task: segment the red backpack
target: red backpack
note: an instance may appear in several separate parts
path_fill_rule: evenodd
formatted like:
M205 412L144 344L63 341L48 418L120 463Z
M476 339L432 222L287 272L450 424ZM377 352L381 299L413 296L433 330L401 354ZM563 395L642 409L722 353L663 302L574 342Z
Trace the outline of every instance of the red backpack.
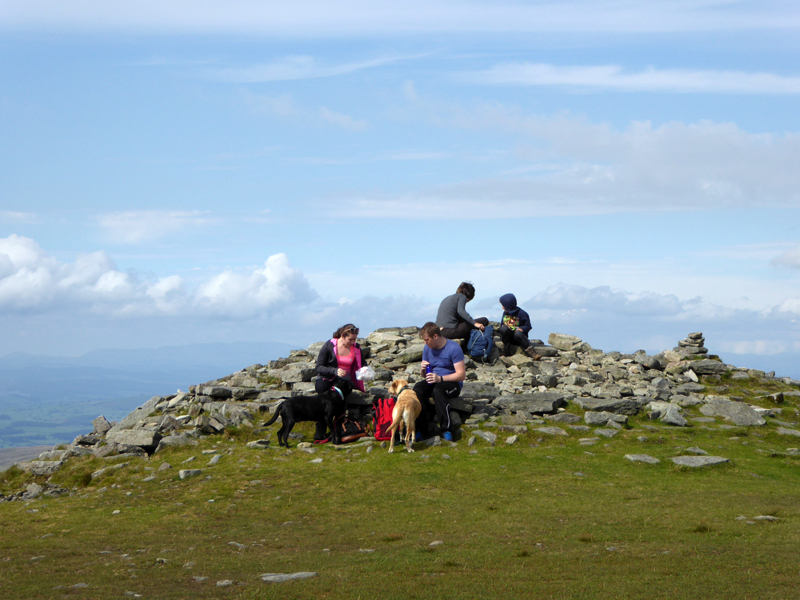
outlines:
M396 398L379 398L373 402L374 420L374 436L377 441L387 441L391 439L391 434L388 430L392 423L392 412L396 402Z

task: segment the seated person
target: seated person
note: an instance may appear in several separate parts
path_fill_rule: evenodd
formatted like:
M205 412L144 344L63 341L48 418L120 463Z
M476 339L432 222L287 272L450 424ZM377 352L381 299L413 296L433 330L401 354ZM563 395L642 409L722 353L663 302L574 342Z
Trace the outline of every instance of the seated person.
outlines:
M427 434L430 409L430 400L432 397L443 439L452 442L454 430L450 413L450 401L459 396L466 376L466 370L463 352L459 344L442 336L440 328L434 322L428 322L421 329L420 336L425 344L421 366L422 375L425 379L416 383L413 389L420 401L423 409L416 423L416 428L423 436ZM427 373L428 366L431 372Z
M505 347L506 355L509 355L509 345L514 344L522 347L526 355L536 360L541 357L535 352L528 339L528 334L532 327L528 313L516 305L518 304L514 294L509 293L500 297L500 303L504 309L499 330L500 335Z
M475 294L475 287L470 282L462 282L455 293L445 298L440 304L435 323L440 329L442 336L448 339L468 339L472 329L476 328L482 331L489 322L487 318L481 317L474 320L465 308L466 303L472 300Z
M365 387L363 381L357 379L355 374L357 370L364 366L360 345L356 342L359 329L352 324L346 324L335 331L330 340L325 342L319 351L316 363L316 370L318 377L315 383L315 391L320 395L335 385L337 379L347 379L352 383L353 388L365 392ZM320 423L313 439L318 440L325 439L326 433L324 423L320 432Z

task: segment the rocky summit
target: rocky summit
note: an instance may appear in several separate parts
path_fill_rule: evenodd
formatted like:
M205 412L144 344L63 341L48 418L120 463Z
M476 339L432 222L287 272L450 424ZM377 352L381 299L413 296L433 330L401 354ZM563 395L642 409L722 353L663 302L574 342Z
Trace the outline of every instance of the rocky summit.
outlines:
M460 430L456 440L467 434L471 445L478 439L494 444L500 435L507 435L506 443L514 443L519 435L533 431L542 436L577 436L581 445L592 445L602 437L611 438L628 425L628 417L644 414L661 428L706 427L776 427L777 434L800 438L797 426L800 381L723 363L717 356L708 354L702 333L692 332L673 349L650 355L641 350L631 354L604 352L571 335L551 333L547 341L531 340L540 360L534 360L516 346L505 347L498 337L488 361L466 358L467 376L460 397L451 403L452 416ZM230 427L249 427L258 439L247 444L254 448L273 448L264 420L284 398L314 393L315 359L323 341L264 365L256 364L221 379L195 385L187 391L152 399L115 424L101 416L92 421L93 431L77 437L71 444L42 453L39 459L17 465L35 475L48 476L58 471L69 458L90 455L101 457L145 457L170 446L195 445L199 436L218 434ZM367 424L374 399L388 396L387 384L396 378L418 381L423 348L418 327L394 327L375 330L359 342L367 362L376 372L365 393L354 392L347 398L349 414ZM58 495L68 491L36 484L2 500L29 499L43 494ZM696 457L678 464L697 465L716 464ZM646 455L629 455L630 460L648 462ZM736 394L724 395L727 388L735 389ZM292 433L292 439L301 440L302 434ZM124 461L108 468L124 468ZM190 468L180 478L193 476ZM427 442L441 443L438 437Z

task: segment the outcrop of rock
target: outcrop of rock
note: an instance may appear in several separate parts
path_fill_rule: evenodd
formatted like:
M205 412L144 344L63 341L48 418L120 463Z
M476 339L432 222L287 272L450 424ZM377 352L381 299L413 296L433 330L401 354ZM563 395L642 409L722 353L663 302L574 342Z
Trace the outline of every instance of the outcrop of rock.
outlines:
M580 443L593 444L598 438L585 435L612 437L627 425L628 417L643 413L666 426L686 427L717 416L737 426L762 426L766 417L775 417L775 412L747 404L741 399L707 395L702 381L719 380L724 375L733 379L747 378L759 382L777 381L800 387L800 381L724 364L716 357L708 356L702 333L691 333L674 348L658 354L603 352L574 336L551 333L548 346L536 339L532 342L542 360L534 361L513 345L506 349L498 337L489 365L466 358L467 375L461 395L451 403L454 422L469 430L472 444L476 437L495 445L498 434L482 430L488 427L515 436L532 430L544 436L581 436ZM157 452L166 447L196 444L198 436L216 434L231 426L250 428L269 437L261 422L284 398L314 393L315 359L323 341L266 364L255 364L226 377L190 387L189 391L154 397L116 424L99 417L93 421L94 431L78 437L65 448L43 453L38 460L20 466L40 475L54 474L70 457L91 454L101 457L140 456ZM422 347L417 326L378 329L359 341L365 359L377 373L366 393L355 391L347 399L349 413L356 418L366 418L375 398L388 396L387 383L398 377L418 382ZM800 391L765 396L775 403L783 403L787 395L800 396ZM247 444L253 448L271 448L268 438ZM699 410L706 417L688 418L686 410ZM794 435L795 429L783 427L783 435ZM195 475L193 470L184 470L180 477Z

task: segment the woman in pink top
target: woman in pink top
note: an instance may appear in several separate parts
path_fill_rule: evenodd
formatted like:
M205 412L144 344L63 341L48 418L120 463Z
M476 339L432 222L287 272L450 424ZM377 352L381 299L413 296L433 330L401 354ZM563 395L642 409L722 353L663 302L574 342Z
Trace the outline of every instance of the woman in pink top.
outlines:
M357 370L364 366L360 345L356 342L359 330L354 324L345 324L334 332L331 340L324 343L318 355L316 362L316 371L319 376L316 381L315 386L317 393L323 393L332 387L337 378L348 379L356 389L365 392L364 383L356 378L355 374Z

